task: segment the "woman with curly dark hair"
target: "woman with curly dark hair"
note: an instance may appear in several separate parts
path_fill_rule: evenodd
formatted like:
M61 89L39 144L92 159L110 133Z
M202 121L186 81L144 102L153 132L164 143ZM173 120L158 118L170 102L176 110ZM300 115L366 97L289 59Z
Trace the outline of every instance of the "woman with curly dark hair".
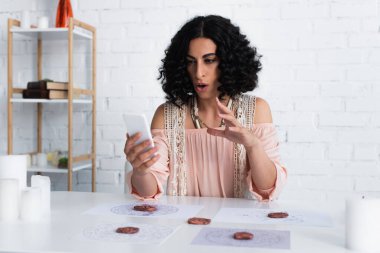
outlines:
M152 131L155 147L146 152L149 141L135 144L141 135L137 134L128 138L124 150L128 160L132 164L133 170L127 177L131 193L140 198L157 198L166 191L168 195L208 196L221 197L243 197L264 200L276 198L285 183L287 175L286 169L279 162L278 141L269 106L264 99L242 93L254 90L257 85L259 72L261 68L260 57L240 30L227 19L219 16L197 16L184 25L172 39L163 59L159 78L166 96L166 103L158 107L152 121Z

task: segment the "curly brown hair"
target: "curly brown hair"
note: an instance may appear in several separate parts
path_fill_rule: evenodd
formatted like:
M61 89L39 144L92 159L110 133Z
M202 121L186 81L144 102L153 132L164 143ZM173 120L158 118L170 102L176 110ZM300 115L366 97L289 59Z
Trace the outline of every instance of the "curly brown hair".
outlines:
M178 106L188 103L190 98L195 94L194 88L187 70L187 57L189 45L191 40L201 37L211 39L217 46L216 54L220 60L218 67L220 71L219 82L222 84L217 88L221 92L220 97L227 95L233 97L242 93L253 90L257 87L258 79L258 73L261 69L260 55L258 55L256 48L251 46L245 35L241 34L240 28L232 24L230 20L220 16L212 15L206 16L197 16L186 23L175 35L172 39L171 43L165 51L165 56L162 60L162 65L159 69L159 75L158 80L161 80L161 84L167 101Z

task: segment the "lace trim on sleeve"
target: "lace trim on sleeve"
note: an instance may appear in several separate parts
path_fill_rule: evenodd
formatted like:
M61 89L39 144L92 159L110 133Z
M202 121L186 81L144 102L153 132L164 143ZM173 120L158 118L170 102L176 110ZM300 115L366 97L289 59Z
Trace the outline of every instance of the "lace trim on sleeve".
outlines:
M238 198L242 198L246 195L247 187L244 180L246 169L247 160L246 157L246 151L243 145L234 143L234 183L233 181L234 189L234 197ZM251 130L253 129L254 115L256 102L256 98L257 97L243 94L234 101L234 108L236 108L236 117L242 126Z
M186 154L185 145L185 126L186 106L182 106L181 108L169 103L165 103L164 108L165 129L169 144L169 152L170 160L169 165L172 176L169 179L167 193L174 196L178 195L182 196L187 194L187 171L185 161Z

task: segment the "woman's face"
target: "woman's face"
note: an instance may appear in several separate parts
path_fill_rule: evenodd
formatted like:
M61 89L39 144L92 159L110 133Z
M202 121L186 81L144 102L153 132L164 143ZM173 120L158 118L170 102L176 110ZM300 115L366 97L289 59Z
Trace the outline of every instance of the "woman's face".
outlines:
M207 38L197 38L190 41L189 49L187 56L187 70L194 86L194 90L200 98L213 98L219 95L219 91L217 89L219 85L218 81L219 75L219 68L218 70L219 59L216 55L216 51L217 47L215 43L211 40Z

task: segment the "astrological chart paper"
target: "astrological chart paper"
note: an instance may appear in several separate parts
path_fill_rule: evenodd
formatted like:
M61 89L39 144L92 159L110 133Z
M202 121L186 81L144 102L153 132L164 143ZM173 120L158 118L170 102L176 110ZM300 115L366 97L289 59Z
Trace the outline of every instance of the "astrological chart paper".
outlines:
M297 210L278 210L266 209L244 208L221 208L212 221L216 222L237 223L264 224L283 224L302 225L307 226L328 227L332 227L332 222L330 217L326 214L317 212ZM288 213L288 217L284 218L269 218L268 214L272 212L284 212Z
M156 203L146 202L133 202L131 203L120 203L118 204L112 203L100 205L93 208L84 212L83 214L100 215L121 215L133 217L155 217L176 218L180 219L187 218L195 216L204 206L198 205L173 205ZM157 210L152 212L146 211L137 211L133 209L133 206L147 204L156 207Z
M195 245L214 246L221 246L244 247L260 248L279 249L290 249L290 231L270 230L262 230L240 229L213 228L202 228L198 234L194 239L191 244ZM252 233L254 237L250 240L237 240L233 238L234 233L242 231Z
M161 244L176 231L176 227L154 224L130 223L101 223L93 226L85 227L80 234L75 235L75 240L84 241L108 242L115 243L142 244ZM140 230L134 234L129 234L117 233L116 230L120 227L136 227Z

